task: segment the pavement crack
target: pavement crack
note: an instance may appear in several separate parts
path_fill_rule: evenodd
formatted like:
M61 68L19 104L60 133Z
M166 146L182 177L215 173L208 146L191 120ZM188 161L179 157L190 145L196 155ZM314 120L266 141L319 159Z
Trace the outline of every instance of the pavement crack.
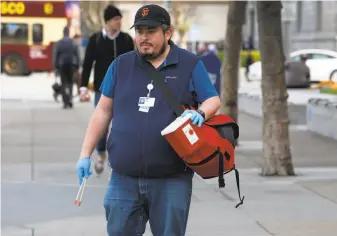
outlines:
M222 196L228 200L234 202L232 201L236 200L229 195L223 191L219 190L217 191L220 192Z
M31 231L31 236L35 236L35 228L34 228L27 226L18 226L18 228L21 228L26 230Z
M299 183L296 183L296 184L309 191L328 201L332 203L337 205L337 202L330 198L322 194L317 191Z
M271 232L258 221L255 221L255 223L267 233L272 236L275 236L275 234Z

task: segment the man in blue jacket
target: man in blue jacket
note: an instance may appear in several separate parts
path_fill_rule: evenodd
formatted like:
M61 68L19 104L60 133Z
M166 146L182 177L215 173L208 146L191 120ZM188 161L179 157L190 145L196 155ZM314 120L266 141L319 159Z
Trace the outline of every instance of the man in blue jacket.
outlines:
M109 162L113 170L104 201L107 224L107 231L110 236L133 235L143 235L147 221L150 222L151 230L154 236L176 236L185 235L191 198L193 171L189 169L161 135L161 131L176 118L173 111L163 97L159 88L149 80L147 72L143 67L144 63L150 63L163 74L164 80L181 103L198 107L198 111L186 110L181 116L191 113L193 123L200 127L203 122L213 116L219 108L220 102L219 96L211 83L206 69L202 62L193 54L176 46L171 40L172 32L170 16L164 8L156 5L147 5L142 7L137 11L134 22L135 32L136 50L119 56L112 62L107 71L100 89L102 96L93 114L86 133L77 167L79 182L91 175L90 168L90 157L96 144L112 120L111 131L108 141ZM146 96L150 102L144 104Z

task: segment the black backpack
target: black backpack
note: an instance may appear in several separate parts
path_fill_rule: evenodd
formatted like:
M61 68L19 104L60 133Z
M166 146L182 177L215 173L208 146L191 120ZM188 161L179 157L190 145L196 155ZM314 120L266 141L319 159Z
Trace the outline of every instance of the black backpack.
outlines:
M60 61L62 64L70 64L74 67L76 63L75 59L76 55L77 47L76 43L71 39L70 38L66 38L59 41L58 49L59 53Z

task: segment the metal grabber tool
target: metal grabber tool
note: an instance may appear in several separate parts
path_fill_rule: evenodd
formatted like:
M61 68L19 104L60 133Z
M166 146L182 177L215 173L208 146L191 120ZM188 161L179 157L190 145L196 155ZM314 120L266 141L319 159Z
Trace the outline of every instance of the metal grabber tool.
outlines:
M82 180L82 184L81 184L77 194L77 196L75 200L74 204L80 206L82 202L82 199L84 191L86 184L86 180L88 179L84 178Z

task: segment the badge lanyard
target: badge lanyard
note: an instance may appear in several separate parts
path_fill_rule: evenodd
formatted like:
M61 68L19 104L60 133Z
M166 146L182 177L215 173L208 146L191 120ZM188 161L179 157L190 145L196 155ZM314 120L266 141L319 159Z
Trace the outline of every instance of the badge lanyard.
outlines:
M151 80L151 84L150 82L147 86L148 91L147 98L149 98L152 90L153 90L154 86L153 85L153 80Z
M153 107L155 102L155 98L151 97L150 97L152 89L154 88L153 81L150 81L152 82L148 84L147 87L148 90L147 97L140 97L138 102L139 110L139 111L144 112L149 112L150 108Z

